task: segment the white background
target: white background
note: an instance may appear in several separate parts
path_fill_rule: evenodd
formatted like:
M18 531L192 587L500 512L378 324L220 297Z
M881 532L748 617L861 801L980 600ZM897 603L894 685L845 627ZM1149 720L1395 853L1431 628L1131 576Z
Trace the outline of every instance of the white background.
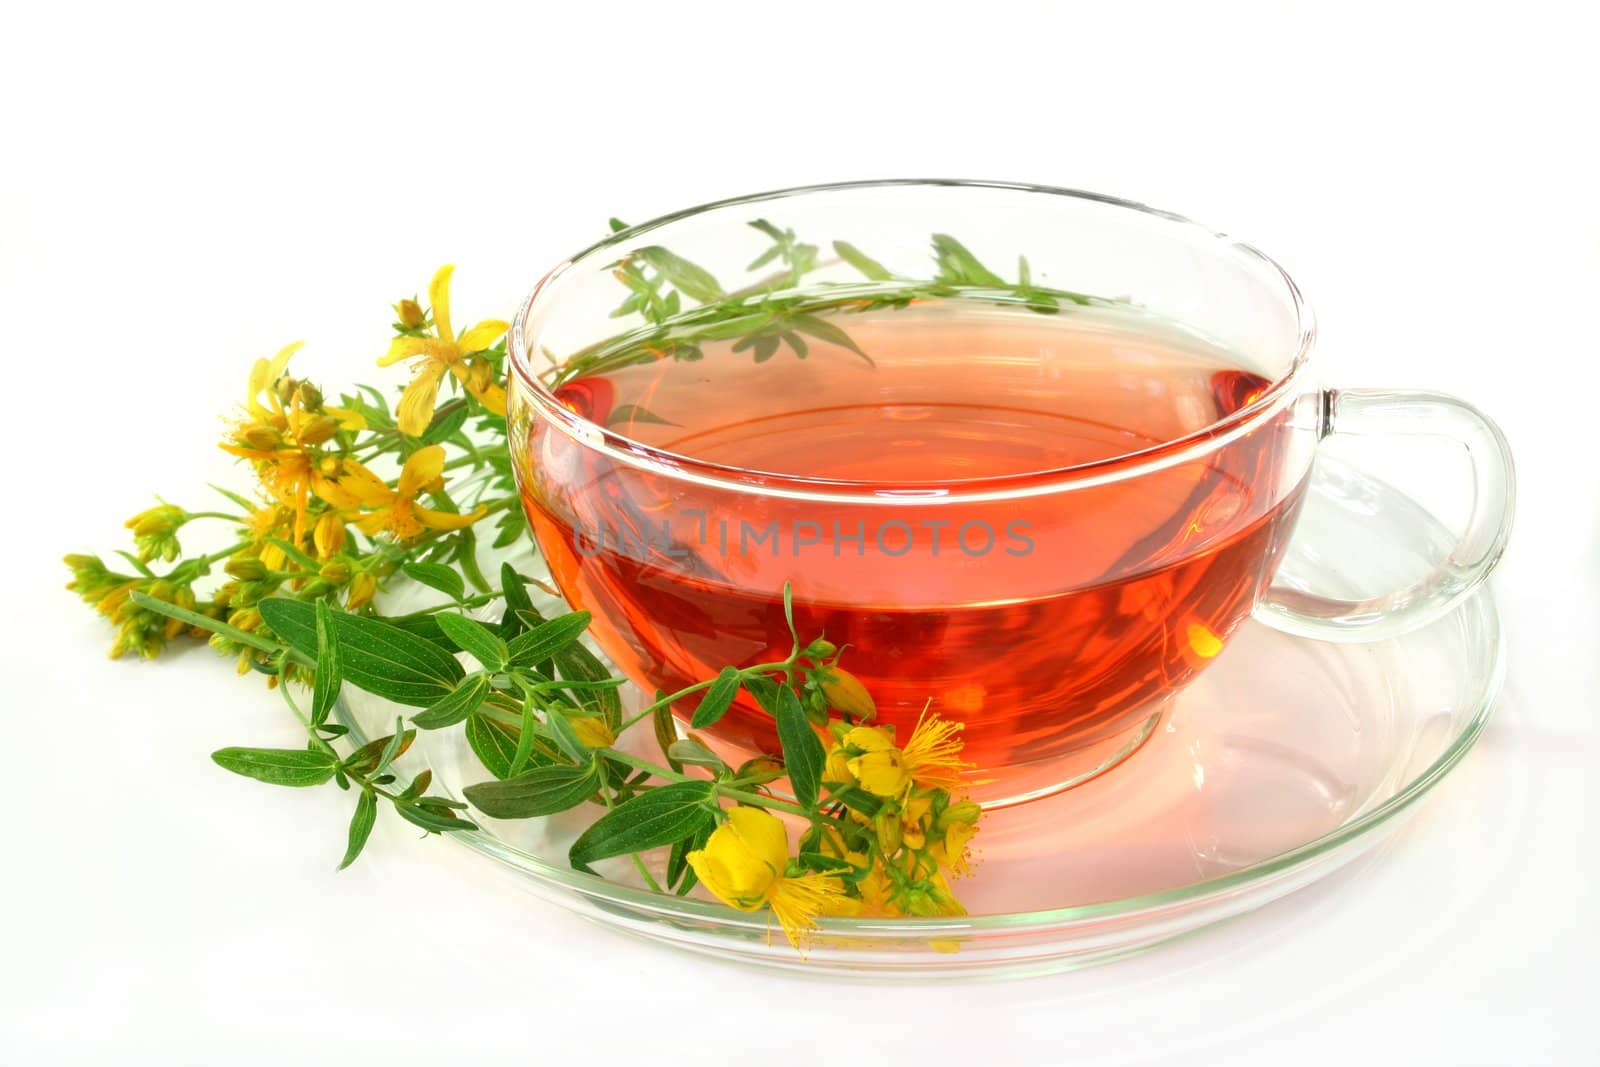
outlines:
M1202 1055L1238 1062L1592 1062L1596 1052L1597 609L1600 503L1594 470L1600 269L1594 32L1568 7L1291 5L755 4L545 4L499 10L452 5L12 5L0 18L0 357L5 368L4 747L0 749L0 1063L331 1063L369 1051L389 1063L596 1062L1156 1062ZM1428 386L1473 398L1506 427L1521 466L1520 526L1496 584L1511 640L1512 673L1501 713L1481 746L1386 853L1268 911L1154 953L1100 969L1025 982L877 987L769 975L708 963L593 928L493 877L475 856L386 821L358 867L335 875L349 797L330 790L274 790L221 773L206 755L223 744L296 744L296 730L275 700L202 650L156 666L104 659L109 632L65 591L62 552L120 547L120 522L161 492L195 502L205 481L242 477L211 444L252 359L307 337L297 368L329 384L374 375L395 299L421 289L437 263L456 261L456 321L507 313L544 269L597 236L612 213L635 220L725 195L807 182L881 176L966 176L1065 184L1135 198L1197 217L1263 247L1293 270L1319 310L1325 375L1333 384Z

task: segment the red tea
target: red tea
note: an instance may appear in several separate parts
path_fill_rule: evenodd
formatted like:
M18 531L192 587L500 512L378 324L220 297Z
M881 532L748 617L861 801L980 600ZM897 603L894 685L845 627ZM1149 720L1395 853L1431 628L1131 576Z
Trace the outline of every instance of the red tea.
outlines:
M966 722L966 756L1001 782L1007 769L1087 751L1136 729L1157 705L1218 654L1269 579L1301 495L1284 415L1208 451L1175 446L1247 404L1269 384L1237 356L1131 308L1085 308L1049 315L966 300L832 315L864 354L811 338L803 359L787 346L759 361L732 341L706 347L699 361L655 360L566 383L557 394L571 409L662 453L651 466L626 463L539 422L531 432L526 508L555 580L573 605L593 612L595 637L621 668L646 689L672 691L720 670L784 657L790 644L780 594L791 580L798 631L846 647L841 663L872 691L883 719L906 731L929 701L942 716ZM711 732L739 745L775 751L769 718L744 700ZM745 489L674 474L685 465L674 456L723 466ZM1043 473L1065 468L1106 475L1066 491ZM1165 458L1134 478L1111 477L1117 470Z

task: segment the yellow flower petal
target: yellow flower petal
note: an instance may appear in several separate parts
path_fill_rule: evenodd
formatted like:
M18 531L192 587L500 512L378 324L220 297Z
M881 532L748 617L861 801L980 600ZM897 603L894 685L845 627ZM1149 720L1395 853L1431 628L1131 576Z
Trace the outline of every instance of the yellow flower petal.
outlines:
M304 341L297 341L283 347L273 358L270 365L269 372L268 385L276 381L284 373L291 358L303 345Z
M454 267L448 264L439 268L429 285L429 300L434 319L436 332L444 340L453 341L455 336L451 326L449 303L449 290Z
M484 407L494 414L504 416L506 412L506 394L503 388L495 384L490 384L481 388L472 388L472 393Z
M862 787L877 796L888 797L898 796L911 781L902 764L901 751L892 748L868 752L849 761L849 769Z
M446 363L456 361L462 353L455 343L429 337L397 336L391 343L386 353L377 361L379 366L388 366L405 359L420 356Z
M693 851L686 855L687 863L695 872L700 882L718 899L730 906L743 911L754 911L765 904L765 890L771 879L760 882L759 887L748 886L741 878L742 871L724 862L717 853L710 852L709 849Z
M493 346L509 329L509 324L501 320L483 320L465 332L458 342L459 349L464 353L469 354L485 350Z
M408 499L413 498L429 483L440 477L443 471L445 462L445 452L441 445L430 445L415 452L405 463L399 479L397 489L400 496Z
M249 375L247 405L252 414L259 416L265 413L265 409L258 403L258 396L269 389L285 371L291 358L303 345L304 341L297 341L282 348L271 360L261 359L256 360Z
M375 536L387 528L391 519L393 506L384 507L361 516L354 520L354 524L361 531L369 536Z
M359 431L367 429L367 424L363 415L355 411L337 407L325 406L322 410L324 414L333 417L339 424L342 429L349 431Z
M751 854L772 868L776 872L780 872L787 866L789 855L787 830L781 820L762 809L748 806L736 806L727 813L728 820L727 825L732 827Z
M396 410L396 422L401 431L410 436L419 436L426 430L433 417L440 381L448 365L437 361L429 361L420 368L416 376L404 391Z
M318 497L340 509L348 511L385 505L395 499L396 494L390 487L363 465L353 460L344 460L336 476L328 477L316 472L311 475L310 485Z
M894 748L894 741L888 732L878 727L856 727L847 732L843 740L844 745L866 752L875 752Z
M481 507L469 514L454 514L435 510L412 504L410 511L421 525L434 530L445 531L463 528L476 522L487 513L486 508Z

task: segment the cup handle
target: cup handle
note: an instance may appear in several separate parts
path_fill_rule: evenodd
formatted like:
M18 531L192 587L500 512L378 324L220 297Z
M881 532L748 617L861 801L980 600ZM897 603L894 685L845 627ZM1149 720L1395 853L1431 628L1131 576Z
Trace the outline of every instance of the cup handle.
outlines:
M1327 390L1323 395L1323 435L1444 436L1464 444L1473 474L1474 495L1470 516L1455 548L1430 574L1404 589L1364 600L1333 599L1274 583L1256 605L1254 616L1273 627L1298 636L1343 642L1379 641L1423 626L1447 613L1488 576L1504 550L1512 527L1515 490L1514 466L1508 443L1499 428L1476 408L1451 396L1427 392L1390 390Z

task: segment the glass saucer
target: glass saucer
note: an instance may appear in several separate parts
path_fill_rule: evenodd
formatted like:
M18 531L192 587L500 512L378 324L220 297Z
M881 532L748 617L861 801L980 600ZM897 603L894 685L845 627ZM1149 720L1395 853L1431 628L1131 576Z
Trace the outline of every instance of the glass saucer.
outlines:
M1333 644L1287 635L1253 621L1240 628L1218 660L1180 695L1154 735L1120 767L1061 794L987 813L975 842L976 870L953 886L971 914L961 919L826 920L803 960L762 913L744 914L697 895L681 898L643 890L627 864L601 865L605 880L569 869L565 849L592 816L579 812L516 822L477 818L484 831L449 836L513 870L527 889L605 925L704 954L770 966L858 976L1020 974L1060 970L1118 958L1260 907L1323 877L1380 843L1471 748L1490 714L1502 664L1499 623L1490 593L1482 588L1452 612L1420 630L1381 643ZM1325 457L1319 463L1281 580L1332 595L1357 597L1400 586L1447 552L1454 539L1426 510L1390 486ZM458 797L463 786L488 778L457 730L421 733L405 770L426 759L440 788ZM393 720L397 708L354 693L343 710L354 733Z

